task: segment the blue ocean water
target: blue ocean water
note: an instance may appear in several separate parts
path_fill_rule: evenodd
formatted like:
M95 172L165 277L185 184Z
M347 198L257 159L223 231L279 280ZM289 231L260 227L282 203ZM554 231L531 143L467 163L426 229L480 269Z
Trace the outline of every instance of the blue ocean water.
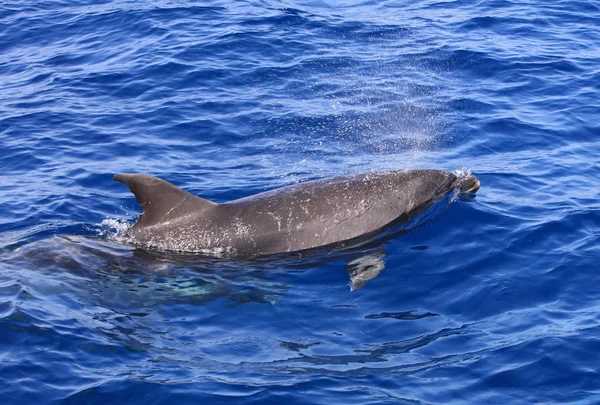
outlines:
M4 404L55 403L224 403L297 404L600 403L600 4L590 1L301 1L17 1L0 3L0 402ZM142 172L162 177L200 196L222 202L301 181L363 171L402 168L470 169L483 184L473 201L444 202L438 214L402 236L349 251L246 261L146 252L118 239L140 212L134 197L111 177L118 172ZM351 285L349 272L368 268L363 285Z

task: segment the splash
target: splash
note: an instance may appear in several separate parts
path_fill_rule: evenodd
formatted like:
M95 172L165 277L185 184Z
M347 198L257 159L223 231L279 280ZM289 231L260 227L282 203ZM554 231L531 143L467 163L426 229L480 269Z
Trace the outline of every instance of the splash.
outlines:
M459 201L468 202L474 201L474 196L466 194L461 192L459 188L455 188L452 192L451 198L451 202ZM453 173L460 179L471 175L472 173L469 168L463 167L464 168L454 170Z
M99 225L99 229L97 229L97 233L99 237L104 238L111 240L122 241L124 240L128 229L132 226L132 223L125 219L115 219L107 218L102 221Z
M472 174L470 169L465 167L462 167L464 168L454 170L453 173L454 174L458 177L464 177L468 176Z

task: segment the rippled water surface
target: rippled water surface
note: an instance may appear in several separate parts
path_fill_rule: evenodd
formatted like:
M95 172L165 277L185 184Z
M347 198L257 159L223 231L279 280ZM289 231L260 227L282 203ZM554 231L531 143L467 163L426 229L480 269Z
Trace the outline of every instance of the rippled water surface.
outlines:
M600 403L600 6L594 1L319 1L91 1L4 1L0 8L0 402L8 404L45 403L258 403L262 404L473 403ZM471 169L483 186L472 201L441 202L435 215L398 237L346 251L241 261L144 251L118 239L141 211L127 188L111 179L115 172L138 172L156 175L207 199L222 202L302 181L349 173L402 168Z

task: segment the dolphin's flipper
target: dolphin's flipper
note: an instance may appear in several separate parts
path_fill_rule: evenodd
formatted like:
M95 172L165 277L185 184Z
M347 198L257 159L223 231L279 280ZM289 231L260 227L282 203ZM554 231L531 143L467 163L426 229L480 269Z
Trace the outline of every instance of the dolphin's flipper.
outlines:
M385 251L379 250L357 258L347 263L346 270L350 277L350 284L351 292L362 288L366 285L366 282L376 278L385 267Z
M143 174L115 174L114 180L121 182L128 186L142 208L143 212L136 225L153 225L170 219L176 217L178 213L193 206L194 210L199 211L217 206L217 204L208 200L198 197L164 180L151 176Z

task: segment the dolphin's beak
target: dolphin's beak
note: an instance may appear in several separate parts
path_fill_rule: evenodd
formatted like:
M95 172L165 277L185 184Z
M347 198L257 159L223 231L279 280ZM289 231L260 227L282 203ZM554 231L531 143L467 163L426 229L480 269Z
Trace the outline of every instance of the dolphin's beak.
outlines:
M472 194L478 191L480 187L480 182L475 175L471 174L466 175L458 177L454 185L454 187L459 189L461 193L466 194Z
M475 182L467 189L465 191L465 188L461 188L461 192L469 194L471 193L475 193L479 190L480 186L481 185L479 180L476 178L475 177Z

